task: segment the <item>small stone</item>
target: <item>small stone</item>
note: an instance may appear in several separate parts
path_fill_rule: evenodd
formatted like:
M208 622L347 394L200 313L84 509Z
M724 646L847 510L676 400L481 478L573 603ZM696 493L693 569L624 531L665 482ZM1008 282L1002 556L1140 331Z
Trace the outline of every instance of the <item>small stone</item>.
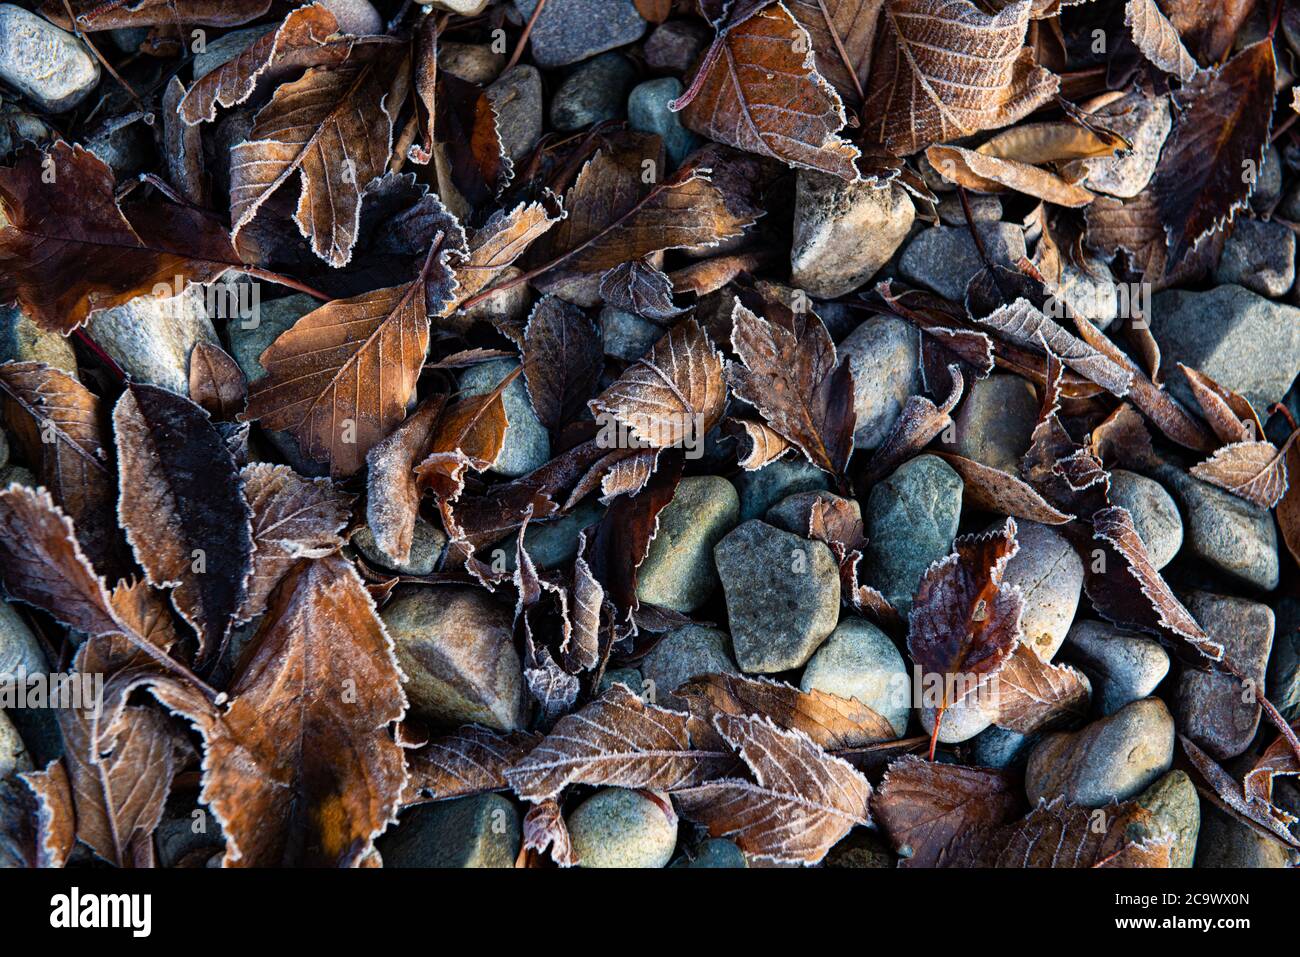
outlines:
M602 694L614 684L619 683L623 684L639 697L645 697L644 683L640 671L635 668L619 668L605 671L602 675L597 690L597 695Z
M549 434L534 412L527 390L524 377L520 374L505 390L502 396L508 423L501 455L490 468L491 472L510 478L522 476L545 464L550 459L550 445ZM498 359L468 368L461 376L460 387L465 396L483 395L492 391L520 363L511 359Z
M1034 735L1027 735L992 725L974 737L971 742L973 763L978 766L1004 769L1023 764L1037 739Z
M908 280L932 290L957 303L964 302L966 285L983 267L983 262L967 227L937 226L922 230L904 248L899 264L900 273ZM1010 223L994 223L977 223L976 228L992 261L1010 267L1020 258L1027 255L1022 228Z
M954 420L954 439L953 450L956 454L1013 475L1019 475L1020 461L1030 444L1033 430L1037 420L1039 403L1033 384L1018 376L1007 374L994 374L973 383Z
M30 361L43 363L78 378L76 356L68 340L60 334L44 331L16 306L0 306L0 362L15 362Z
M866 319L838 345L839 354L849 357L853 378L855 422L854 449L875 449L881 444L894 426L908 397L922 392L919 355L919 333L909 322L895 317L877 316Z
M487 88L487 93L498 115L498 129L503 150L513 162L517 162L530 153L542 135L544 111L543 107L541 75L535 66L520 63L508 70Z
M384 33L384 21L373 5L367 0L318 0L334 15L338 24L339 32L359 36L372 36ZM440 2L456 2L464 5L463 0L440 0Z
M631 362L642 357L666 334L666 330L654 322L606 305L600 314L605 354Z
M1122 157L1099 157L1082 161L1087 174L1085 185L1089 188L1121 198L1132 198L1145 189L1155 170L1163 146L1172 128L1172 116L1168 97L1152 97L1139 89L1095 111L1098 121L1128 139L1132 145L1132 152Z
M169 800L154 835L158 866L164 868L206 866L206 862L214 856L223 857L225 839L218 820L191 800L184 800L174 794ZM204 827L196 832L195 823L201 819L204 823Z
M712 561L713 548L739 521L739 497L730 482L720 476L695 476L681 480L672 500L658 515L658 529L638 573L637 597L641 601L688 614L698 608L713 594L719 579Z
M1300 599L1285 598L1278 602L1276 610L1277 626L1273 652L1271 657L1266 687L1270 699L1289 723L1300 720Z
M683 93L682 83L673 76L646 81L636 86L629 96L627 109L630 129L659 135L662 140L669 166L675 168L695 149L700 139L682 125L680 114L669 109L667 105Z
M645 32L647 24L637 11L633 0L549 0L535 22L531 37L531 51L534 62L545 69L576 63L608 50L636 42ZM539 0L514 0L518 13L526 20L535 10Z
M547 521L530 522L524 534L524 546L535 567L540 571L550 570L569 563L577 556L580 534L584 529L598 521L604 515L605 507L594 500L587 500L559 519ZM503 557L505 570L513 574L516 567L516 536L509 536L496 545L505 553Z
M903 464L893 474L871 488L864 517L865 532L868 542L865 551L866 581L874 585L905 619L910 611L915 590L922 576L932 563L948 554L957 530L961 509L963 481L947 463L934 455L921 455Z
M985 732L997 718L998 710L991 694L982 694L982 688L946 708L943 712L937 740L942 743L951 744L967 741ZM918 711L921 725L927 735L933 734L937 708L924 704Z
M47 667L45 656L35 635L17 610L0 597L0 675L33 674L44 673Z
M969 193L968 196L973 222L996 222L1002 219L1002 204L997 196L983 194ZM949 195L941 198L937 209L941 222L945 225L965 228L966 215L958 195Z
M191 284L179 295L161 299L150 294L139 296L120 306L94 313L87 327L92 337L134 381L158 386L183 396L189 396L189 356L199 341L219 346L219 341L205 310L203 285ZM141 335L141 329L150 331L150 335Z
M702 24L686 20L669 20L656 27L645 42L643 52L647 66L653 70L683 75L693 64L695 60L711 40L711 32Z
M26 141L42 145L58 138L58 133L43 118L36 115L27 109L11 103L0 103L0 159L6 159ZM0 211L0 227L7 221Z
M1181 675L1176 706L1180 731L1219 761L1237 756L1248 748L1256 733L1262 714L1262 707L1255 696L1246 694L1241 681L1234 677L1217 671L1202 672L1186 667ZM1275 624L1274 612L1266 605L1237 597L1197 592L1188 597L1186 604L1195 619L1212 638L1224 646L1225 656L1258 689L1264 689L1267 666L1272 647Z
M1297 855L1276 839L1267 837L1207 802L1202 817L1194 865L1199 868L1266 869L1279 869L1292 867Z
M489 0L429 0L430 4L437 9L442 9L461 16L476 16L484 10L488 4ZM439 67L442 68L441 57L443 46L439 43Z
M515 805L502 795L490 793L417 806L404 813L396 825L376 841L385 868L513 868L522 844L521 821Z
M677 835L677 817L667 796L656 800L635 791L618 788L602 788L576 808L566 819L575 858L579 866L593 868L661 868L668 864L676 845Z
M1156 569L1162 568L1172 560L1181 548L1183 540L1183 524L1176 503L1161 484L1144 476L1122 469L1111 470L1110 503L1124 507L1130 512L1136 531L1146 547L1148 555Z
M1154 474L1181 504L1185 520L1185 544L1192 555L1239 581L1270 592L1279 582L1279 559L1276 527L1270 512L1259 508L1232 494L1195 478L1173 465L1159 466Z
M1282 182L1282 164L1280 154L1275 146L1269 145L1266 149L1257 176L1255 186L1250 198L1251 208L1257 212L1267 213L1278 200L1281 194Z
M915 217L915 208L906 191L893 183L882 187L866 183L847 183L838 177L802 168L797 174L793 244L791 254L791 283L818 297L835 298L860 288L890 259L906 237Z
M1171 770L1156 781L1134 799L1137 804L1149 812L1154 817L1149 823L1130 823L1126 836L1136 842L1172 837L1174 841L1171 856L1171 866L1178 868L1189 868L1193 865L1201 819L1199 797L1188 775L1183 770Z
M862 618L846 617L807 663L799 685L804 692L816 690L848 699L856 699L889 721L898 738L905 734L910 714L910 677L902 656L890 638L876 626ZM846 742L846 747L870 743L865 739Z
M579 65L560 85L550 103L551 125L559 131L573 131L596 123L622 118L624 97L636 78L636 70L629 60L620 53L612 52L598 56Z
M1050 286L1051 294L1074 313L1088 318L1098 329L1106 330L1117 317L1119 310L1114 279L1106 261L1095 255L1085 254L1080 268L1067 258L1062 256L1060 282Z
M503 730L521 729L526 721L522 665L514 644L511 612L483 592L467 588L418 586L403 590L381 610L381 617L394 644L397 660L407 679L404 685L412 713L444 726L477 723Z
M408 562L396 563L379 548L372 531L368 525L361 526L350 540L351 545L371 564L399 574L424 576L431 574L437 567L447 544L447 537L441 529L421 517L416 517L411 550Z
M898 865L897 859L879 836L863 828L857 828L844 839L837 843L826 856L823 867L835 869L895 869Z
M1167 290L1152 297L1151 331L1162 351L1164 367L1172 369L1178 361L1198 370L1226 388L1241 393L1261 412L1282 399L1300 371L1300 309L1268 300L1238 285L1223 285L1206 292ZM1182 376L1170 376L1169 388L1174 395L1192 408L1197 408Z
M93 91L100 79L100 64L77 37L33 13L12 4L0 4L0 78L16 88L42 110L51 113L61 113L76 107Z
M1261 295L1276 298L1283 296L1292 288L1295 279L1296 235L1291 229L1275 221L1239 219L1226 243L1214 276L1215 282L1237 284Z
M486 45L449 42L440 42L437 51L438 60L437 67L440 72L444 71L464 80L484 86L489 85L497 79L506 63L506 56L493 52L490 46Z
M0 782L16 773L33 770L32 760L18 732L4 710L0 710Z
M783 458L754 471L742 471L736 478L736 484L740 498L740 521L762 517L774 504L796 492L827 489L829 485L828 475L801 456L797 458Z
M294 325L299 319L319 306L318 300L304 294L296 294L260 304L253 317L247 320L230 320L226 327L230 343L230 353L251 384L267 374L259 359L260 355L282 334Z
M691 857L681 857L670 866L674 867L703 868L747 868L748 864L742 851L731 841L724 839L708 839L703 842Z
M13 464L0 468L0 489L4 489L11 484L16 484L31 488L36 488L40 486L31 470L24 467Z
M234 58L261 37L275 29L275 25L260 25L231 31L205 43L203 50L195 53L192 65L192 76L196 81Z
M653 702L663 707L681 711L687 710L687 702L673 693L680 686L695 676L713 673L738 674L739 670L731 655L730 640L726 633L714 628L691 624L667 633L641 661L641 675L646 687L653 689Z
M1088 807L1100 807L1113 801L1123 801L1142 791L1168 770L1172 761L1175 735L1173 719L1163 701L1157 698L1147 698L1132 703L1110 716L1100 719L1073 733L1057 733L1046 736L1031 752L1026 771L1026 791L1031 805L1063 795L1067 802Z
M1156 640L1097 621L1079 621L1070 629L1064 649L1065 656L1087 674L1097 692L1094 698L1103 716L1111 715L1132 702L1150 696L1168 673L1170 662L1168 655Z
M1075 549L1065 537L1050 526L1022 519L1017 521L1018 552L1006 563L1003 585L1019 587L1023 598L1021 625L1025 642L1046 662L1052 661L1065 639L1078 608L1084 577L1083 563Z
M801 492L788 496L776 505L769 509L764 518L768 523L786 531L805 537L809 537L810 521L813 509L820 501L830 505L837 503L845 503L852 513L860 522L861 516L860 504L855 500L843 498L828 491L818 490L807 492Z
M148 38L151 31L149 27L136 27L134 28L121 28L108 31L108 35L117 49L123 53L132 54L138 52Z
M735 656L742 670L749 673L775 673L802 666L837 625L840 601L839 569L828 546L819 541L810 541L757 520L749 520L731 531L714 547L714 557L725 595Z

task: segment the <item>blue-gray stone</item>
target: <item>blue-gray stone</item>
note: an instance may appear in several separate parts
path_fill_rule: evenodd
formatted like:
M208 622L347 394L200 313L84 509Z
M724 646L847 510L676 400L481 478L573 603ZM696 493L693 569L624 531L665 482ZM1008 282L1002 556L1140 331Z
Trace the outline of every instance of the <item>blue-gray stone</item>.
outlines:
M829 478L827 474L810 463L801 455L797 458L782 458L754 471L743 471L735 479L740 498L740 521L764 516L771 507L788 496L798 492L829 489Z
M536 21L531 36L531 52L533 60L542 68L553 68L578 62L608 50L636 42L645 32L647 24L637 11L633 0L549 0ZM539 0L515 0L515 5L520 15L527 21L537 6Z
M485 794L418 806L406 812L395 826L375 842L386 868L513 868L522 843L520 817L513 803L500 794Z
M637 74L631 62L620 53L610 52L596 57L580 65L563 81L551 102L550 113L552 126L557 130L570 131L605 121L617 119L623 115L624 98Z
M628 115L630 127L635 130L659 135L662 139L668 161L671 168L675 168L700 142L698 137L682 125L679 114L670 110L667 105L682 94L683 88L679 79L667 77L642 82L633 89L628 100Z
M545 464L550 458L549 434L536 415L527 392L524 378L521 374L505 390L502 396L508 423L501 455L488 471L510 478L522 476ZM498 359L471 367L464 372L459 382L465 396L481 395L492 391L519 363L512 359Z

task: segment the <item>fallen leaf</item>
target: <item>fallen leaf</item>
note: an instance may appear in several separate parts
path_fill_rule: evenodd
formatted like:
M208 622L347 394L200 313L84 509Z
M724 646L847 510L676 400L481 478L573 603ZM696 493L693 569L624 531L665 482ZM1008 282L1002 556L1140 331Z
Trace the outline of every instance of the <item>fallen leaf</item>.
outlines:
M1067 181L1056 174L1015 160L1000 158L960 147L935 145L926 150L926 158L944 178L963 187L983 192L996 193L1007 189L1065 207L1082 207L1092 202L1096 195L1083 187Z
M1161 10L1155 0L1127 0L1125 11L1125 25L1130 27L1134 43L1151 62L1162 70L1176 76L1185 83L1191 81L1199 70L1199 66L1187 51L1177 30Z
M404 565L409 562L421 497L414 465L428 454L448 398L436 393L420 404L413 413L367 453L368 464L366 508L367 523L374 537L376 547L395 565Z
M545 296L534 306L524 331L523 371L532 405L543 425L555 432L583 410L595 390L604 366L604 357L599 330L580 308L553 296Z
M1036 652L1022 642L997 676L997 716L994 722L997 726L1019 734L1027 735L1067 720L1085 718L1091 695L1091 684L1084 674L1066 664L1054 665L1044 661Z
M189 385L190 398L215 420L232 420L243 408L246 401L248 384L244 375L233 358L218 346L208 342L198 342L190 354Z
M408 791L422 799L439 800L507 789L510 785L505 776L506 770L517 764L542 740L542 736L528 731L501 731L470 724L435 740L407 754L407 763L410 774Z
M1217 450L1211 458L1194 466L1190 471L1193 476L1232 493L1262 509L1271 509L1281 501L1288 488L1286 455L1300 433L1294 431L1280 450L1268 441L1237 442L1226 445Z

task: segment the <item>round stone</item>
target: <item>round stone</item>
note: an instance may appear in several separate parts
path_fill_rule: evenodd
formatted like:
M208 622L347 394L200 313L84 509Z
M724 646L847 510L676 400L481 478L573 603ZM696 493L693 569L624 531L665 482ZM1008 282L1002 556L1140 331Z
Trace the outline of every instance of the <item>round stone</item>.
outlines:
M887 635L873 624L861 618L850 617L842 621L806 665L800 683L803 692L817 690L848 699L856 699L886 719L900 738L905 733L910 713L910 686L908 670L901 654ZM847 743L851 746L870 743L866 740Z
M867 319L838 345L839 353L849 357L854 382L855 448L874 449L880 445L893 427L909 396L921 393L918 331L908 322L894 317L878 316Z
M605 788L598 791L575 809L568 817L567 825L578 866L592 868L663 868L670 860L677 841L677 817L668 798L664 796L656 800L635 791L618 788Z
M1039 400L1032 384L1017 375L995 374L973 384L954 420L954 444L952 451L961 456L1013 475L1018 475L1021 458L1029 446L1039 410Z
M667 633L641 661L641 674L647 689L652 688L652 701L664 707L679 710L687 710L686 702L672 693L682 684L695 676L713 673L738 674L739 670L731 655L729 638L726 633L714 628L691 624Z
M1133 519L1134 527L1146 547L1148 555L1156 569L1164 568L1175 556L1183 543L1183 524L1177 506L1172 497L1158 482L1136 473L1121 469L1111 471L1110 503L1127 508Z
M1005 566L1004 585L1019 587L1023 598L1021 624L1026 643L1046 662L1051 661L1065 639L1078 607L1084 578L1083 564L1073 546L1058 532L1049 526L1026 520L1018 520L1016 539L1019 549Z
M739 497L730 482L720 476L698 476L682 479L671 502L658 515L658 529L638 574L637 598L641 601L689 614L708 600L717 586L718 578L712 559L712 550L721 538L737 524L739 513Z

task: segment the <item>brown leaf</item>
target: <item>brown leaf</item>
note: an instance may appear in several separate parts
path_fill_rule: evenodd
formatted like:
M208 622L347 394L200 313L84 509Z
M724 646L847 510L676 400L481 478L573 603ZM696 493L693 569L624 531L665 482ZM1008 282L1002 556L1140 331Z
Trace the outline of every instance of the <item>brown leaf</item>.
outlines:
M1267 810L1271 815L1282 818L1293 817L1289 823L1294 823L1295 818L1273 804L1273 783L1275 777L1300 775L1300 759L1285 736L1279 736L1268 747L1243 779L1243 792L1250 801L1270 806ZM1292 725L1293 730L1297 730L1298 725Z
M901 464L914 456L952 423L950 413L960 399L964 389L964 379L958 363L949 366L948 375L951 386L948 398L938 407L930 399L919 395L909 396L890 431L872 455L863 477L866 482L876 482L890 474Z
M415 464L428 453L447 400L445 395L435 394L423 401L409 417L367 453L368 466L366 507L367 523L374 537L376 547L396 566L409 562L421 495L416 479Z
M334 267L342 267L350 261L359 223L363 188L386 171L392 145L392 122L405 94L406 64L377 56L364 63L333 68L313 67L299 79L279 86L269 103L259 111L249 138L231 149L230 188L231 240L236 241L270 196L296 172L301 172L301 189L294 217L302 236L310 240L313 252Z
M978 509L1051 525L1064 525L1076 516L1062 512L1047 501L1031 486L1017 477L955 454L937 452L962 478L965 486L965 501Z
M42 484L77 526L78 537L89 558L107 573L114 575L126 569L128 560L113 515L117 489L109 455L111 447L102 425L100 399L69 374L37 362L11 362L0 364L0 391L4 399L4 418L11 436Z
M1103 129L1090 121L1071 113L1071 121L1023 123L997 133L975 149L979 154L1032 166L1068 162L1073 160L1113 155L1131 145L1121 136L1111 131Z
M123 28L162 26L180 23L221 27L238 26L265 15L270 7L270 0L133 0L129 2L105 2L101 0L65 0L45 0L41 8L43 15L65 29L73 29L67 11L69 5L76 19L76 25L88 33Z
M1093 515L1093 538L1105 546L1104 553L1092 562L1085 562L1085 590L1098 613L1114 624L1150 632L1191 648L1195 654L1217 662L1223 658L1224 647L1208 635L1180 602L1152 564L1127 508L1113 506L1099 511Z
M463 488L465 474L468 469L481 472L490 467L499 456L503 447L508 421L502 396L505 390L521 373L521 367L516 367L503 378L494 389L484 394L464 398L448 408L440 420L427 456L415 467L419 486L430 488L446 504L458 497ZM455 530L449 527L445 530L456 538Z
M926 149L926 158L944 178L963 187L983 192L996 193L1008 189L1065 207L1082 207L1092 202L1096 195L1083 187L1069 182L1056 174L1016 160L1002 158L955 146L937 146Z
M525 731L500 731L470 724L408 753L407 762L410 778L407 791L421 799L439 800L506 789L510 786L505 776L506 770L518 763L543 739L541 735Z
M1225 388L1200 371L1178 363L1188 383L1190 389L1204 417L1222 443L1246 442L1258 439L1264 434L1263 427L1249 401L1239 394Z
M1149 60L1163 71L1173 74L1185 83L1191 81L1200 68L1188 52L1174 26L1162 12L1155 0L1127 0L1125 11L1125 24L1130 27L1134 43Z
M13 166L0 168L0 211L7 220L0 232L0 301L15 301L41 328L65 334L83 324L92 311L115 307L164 285L171 296L178 283L213 281L228 269L242 265L222 227L200 211L181 206L142 202L119 208L112 169L91 152L59 140L45 154L30 146L21 149Z
M1276 507L1276 516L1283 539L1296 562L1300 565L1300 484L1292 483ZM1292 441L1286 452L1286 465L1292 475L1300 475L1300 443Z
M828 80L846 102L860 106L870 71L872 49L884 0L787 0L786 8L809 34L818 72Z
M818 747L829 750L855 747L896 738L896 733L889 721L856 699L847 699L815 689L807 693L778 680L717 673L694 676L676 689L664 689L685 700L692 714L707 724L717 712L739 717L752 716L765 717L781 728L801 732Z
M374 839L394 818L407 781L402 749L393 739L391 727L404 716L406 702L391 644L360 579L345 560L334 556L297 563L273 594L263 623L250 646L254 651L231 686L229 706L216 711L174 684L155 685L154 694L170 709L187 717L204 736L205 752L201 798L217 816L227 840L225 866L355 866L369 853Z
M541 855L549 846L551 859L561 867L570 867L576 864L569 834L558 802L551 798L531 807L523 820L523 842L521 854L531 850Z
M132 384L113 410L119 469L119 519L151 586L174 589L171 599L182 617L197 631L200 661L221 650L239 608L245 603L252 566L253 543L248 505L239 493L236 468L224 441L203 411L191 401L155 386Z
M249 621L264 611L271 593L299 559L322 558L341 548L343 541L340 533L349 520L353 496L343 492L326 478L305 479L286 466L257 463L243 468L239 477L243 495L251 512L251 527L254 546L252 573L248 583L247 596L238 613L238 621Z
M1193 467L1190 471L1193 476L1232 493L1263 509L1271 509L1281 501L1288 488L1286 455L1300 433L1294 431L1280 450L1268 441L1239 442L1226 445L1217 450L1211 458Z
M1008 517L1002 529L979 535L960 536L955 542L953 553L931 565L921 580L909 615L908 650L924 675L958 677L965 689L958 689L962 698L978 692L978 687L1004 667L1022 636L1020 622L1023 599L1018 589L1001 589L1005 565L1018 551L1015 520ZM936 710L935 731L936 739L944 711L959 700L949 700L949 681L944 682L942 701Z
M855 164L860 151L837 135L847 120L840 97L817 70L811 37L781 2L737 18L721 30L700 65L689 90L669 107L681 111L684 126L713 140L799 167L819 170L851 181L861 178Z
M1180 261L1172 261L1167 254L1165 226L1155 198L1154 188L1150 186L1135 197L1123 200L1101 195L1085 210L1087 244L1110 259L1121 251L1126 254L1136 272L1157 291L1174 286L1208 272L1217 264L1225 238L1222 232L1209 237Z
M35 866L43 868L60 868L64 866L75 845L76 835L76 822L72 791L65 766L61 760L54 760L44 770L24 773L18 775L33 793L36 801L36 851Z
M1300 841L1289 830L1292 816L1273 805L1258 799L1259 782L1257 778L1248 791L1192 741L1180 733L1179 741L1189 761L1204 783L1197 790L1226 814L1240 821L1255 831L1281 841L1291 847L1300 849ZM1247 782L1252 781L1248 771Z
M757 407L767 424L802 451L811 463L837 477L843 476L853 449L854 418L852 373L847 357L837 360L835 346L821 320L812 314L793 314L770 308L766 317L757 315L737 298L732 311L732 346L742 362L728 362L727 377L734 394Z
M601 298L607 305L653 320L665 321L679 315L684 311L673 305L672 298L674 287L669 277L642 259L634 259L614 267L602 276L599 288Z
M1023 807L1019 783L1011 773L1001 770L929 762L908 754L890 765L879 790L872 798L872 810L894 849L903 859L903 867L932 867L941 865L945 849L964 833L974 830L986 830L1011 821Z
M881 19L871 78L863 112L866 138L902 156L927 146L1013 123L1050 99L1057 91L1060 79L1034 62L1032 52L1024 46L1030 13L1029 3L1013 3L990 17L967 0L887 0Z
M196 345L190 355L189 384L190 398L217 420L231 420L245 405L248 385L246 378L233 358L217 345L203 341Z
M229 108L245 102L252 96L260 81L282 76L294 69L343 62L351 48L351 41L328 44L328 39L339 30L335 15L320 2L290 12L279 26L261 36L220 66L196 80L179 105L179 115L187 125L215 120L218 106Z
M544 296L533 308L524 331L523 371L532 405L543 425L555 432L582 411L594 392L604 366L604 358L599 329L580 308L553 296Z
M727 419L723 426L735 436L740 444L740 451L737 457L739 466L747 471L757 470L774 461L792 447L780 434L763 422L747 419Z
M621 377L587 405L600 422L602 416L612 416L641 445L657 449L672 447L686 441L700 441L721 417L726 401L722 359L707 336L693 318L681 322L656 343L646 355L628 367Z
M1168 17L1183 39L1204 64L1216 64L1222 61L1231 50L1239 29L1256 6L1258 0L1162 0L1161 5Z
M1027 735L1069 719L1085 718L1091 694L1091 684L1084 674L1068 665L1054 665L1044 661L1037 653L1022 642L997 676L998 713L994 723L1001 728Z
M729 761L729 755L693 749L687 727L689 716L646 703L620 683L614 683L600 697L576 713L562 717L548 736L521 761L505 772L507 780L521 798L535 803L556 797L573 783L672 791L700 783Z
M564 217L563 210L555 211L554 204L532 202L494 213L483 226L471 234L468 241L469 252L467 260L455 268L456 286L451 300L432 313L441 316L450 315L464 300L488 288L499 274L516 260L540 237Z
M328 462L334 476L352 475L364 465L367 453L403 419L428 347L429 314L450 296L455 280L445 258L455 246L433 244L420 273L412 282L330 302L302 317L263 352L259 360L269 374L253 383L243 420L259 420L264 428L292 430L305 457ZM443 243L454 244L457 235L449 232Z
M768 718L717 713L713 720L715 729L742 758L755 779L726 778L675 792L674 796L683 816L705 825L714 837L731 837L746 855L782 863L815 864L856 825L867 823L871 788L866 778L846 762L825 752L801 732L780 729Z
M1262 164L1271 126L1276 66L1271 39L1266 38L1240 51L1219 70L1201 72L1174 97L1180 110L1178 125L1163 150L1159 170L1152 185L1154 199L1165 228L1169 261L1176 265L1209 235L1221 231L1239 210L1246 209Z
M491 96L478 86L444 71L436 79L436 94L438 102L434 120L434 152L440 194L452 209L462 215L491 203L513 178L513 165L502 144L496 107Z

